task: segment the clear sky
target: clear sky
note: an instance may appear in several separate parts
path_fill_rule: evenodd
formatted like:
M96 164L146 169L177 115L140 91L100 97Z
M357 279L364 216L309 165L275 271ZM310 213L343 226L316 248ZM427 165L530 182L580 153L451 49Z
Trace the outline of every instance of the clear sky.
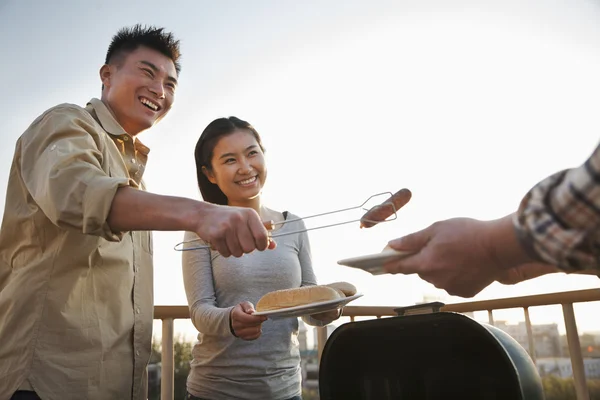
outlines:
M581 164L597 144L600 130L600 3L582 0L330 1L140 1L92 0L86 1L0 0L0 37L2 86L0 132L0 208L4 208L4 193L15 140L35 117L54 104L66 102L84 105L92 97L100 97L99 71L111 36L122 26L142 23L163 26L180 38L183 56L180 83L173 111L159 124L139 137L152 150L145 178L151 192L199 198L192 149L203 128L216 117L234 115L251 122L262 135L266 146L269 175L264 194L266 206L302 216L358 205L374 193L410 188L414 196L394 221L366 230L350 225L310 232L314 266L320 283L343 280L354 283L365 296L352 304L406 306L422 300L424 296L438 296L446 302L460 302L414 276L373 276L337 265L336 260L380 251L388 240L424 227L437 220L457 216L493 219L513 211L526 191L540 179L556 171ZM172 249L182 238L182 232L155 233L155 304L186 304L181 275L180 254ZM596 277L568 276L560 274L510 286L494 284L475 298L483 299L599 287ZM575 307L581 331L600 330L597 302ZM563 331L560 306L531 310L533 323L558 322ZM498 312L496 319L522 320L522 312Z

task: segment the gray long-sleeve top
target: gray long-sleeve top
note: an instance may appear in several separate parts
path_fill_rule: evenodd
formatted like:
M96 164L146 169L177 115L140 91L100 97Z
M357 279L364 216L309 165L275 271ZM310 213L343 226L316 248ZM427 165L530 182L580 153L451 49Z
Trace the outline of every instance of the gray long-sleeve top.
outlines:
M229 324L229 313L234 306L246 300L255 305L264 294L270 291L317 284L312 265L309 240L306 231L278 237L276 250L256 251L238 258L232 257L224 258L218 252L206 249L184 251L182 261L184 283L193 324L199 331L198 340L193 349L193 359L187 383L188 391L196 397L211 399L287 399L301 394L301 377L297 318L268 320L263 323L261 337L253 341L245 341L232 336ZM284 224L276 233L297 231L306 228L301 220ZM185 240L199 238L193 233L186 232ZM292 214L288 214L288 220L299 218Z

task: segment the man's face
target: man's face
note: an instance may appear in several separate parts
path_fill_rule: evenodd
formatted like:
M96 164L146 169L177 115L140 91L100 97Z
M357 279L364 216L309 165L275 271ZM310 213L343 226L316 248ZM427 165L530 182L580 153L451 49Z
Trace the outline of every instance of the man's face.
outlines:
M105 65L101 68L100 73L103 85L102 100L112 111L120 125L124 128L126 132L133 136L151 127L168 113L174 100L175 90L177 86L177 74L173 61L165 55L146 47L140 47L125 56L122 61L109 65Z

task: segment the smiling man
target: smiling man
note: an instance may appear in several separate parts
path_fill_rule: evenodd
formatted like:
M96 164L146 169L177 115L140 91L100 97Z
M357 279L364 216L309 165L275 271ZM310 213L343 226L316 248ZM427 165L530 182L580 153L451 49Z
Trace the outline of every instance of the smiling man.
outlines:
M69 104L61 104L46 111L34 121L18 140L9 177L6 202L0 235L0 399L41 399L45 400L86 399L146 399L146 366L150 356L153 318L153 275L151 230L194 231L226 257L274 247L257 213L252 209L220 206L183 198L157 195L145 192L142 179L149 151L137 138L138 134L150 128L169 112L174 100L179 72L179 42L161 28L138 26L121 29L113 38L100 71L102 99L91 99L85 108Z

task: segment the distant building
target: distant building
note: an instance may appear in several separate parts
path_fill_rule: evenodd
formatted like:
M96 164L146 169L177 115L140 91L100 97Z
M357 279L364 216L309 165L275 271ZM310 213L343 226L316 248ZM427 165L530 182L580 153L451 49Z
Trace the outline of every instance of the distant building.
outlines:
M593 333L584 333L579 336L579 340L581 348L582 356L584 357L600 358L600 344L599 339L597 334ZM561 337L563 354L568 356L569 352L568 342L565 334Z
M538 370L541 376L553 375L565 378L571 378L573 375L572 367L570 358L564 357L553 357L549 358L540 358L536 360ZM594 358L583 358L585 375L587 379L591 379L600 378L600 359Z
M536 359L541 358L561 357L563 355L560 335L558 329L558 324L546 324L532 325L532 333L535 351L535 355ZM497 321L494 325L508 334L512 337L529 353L529 341L525 322L520 322L517 324L509 324L505 321Z

